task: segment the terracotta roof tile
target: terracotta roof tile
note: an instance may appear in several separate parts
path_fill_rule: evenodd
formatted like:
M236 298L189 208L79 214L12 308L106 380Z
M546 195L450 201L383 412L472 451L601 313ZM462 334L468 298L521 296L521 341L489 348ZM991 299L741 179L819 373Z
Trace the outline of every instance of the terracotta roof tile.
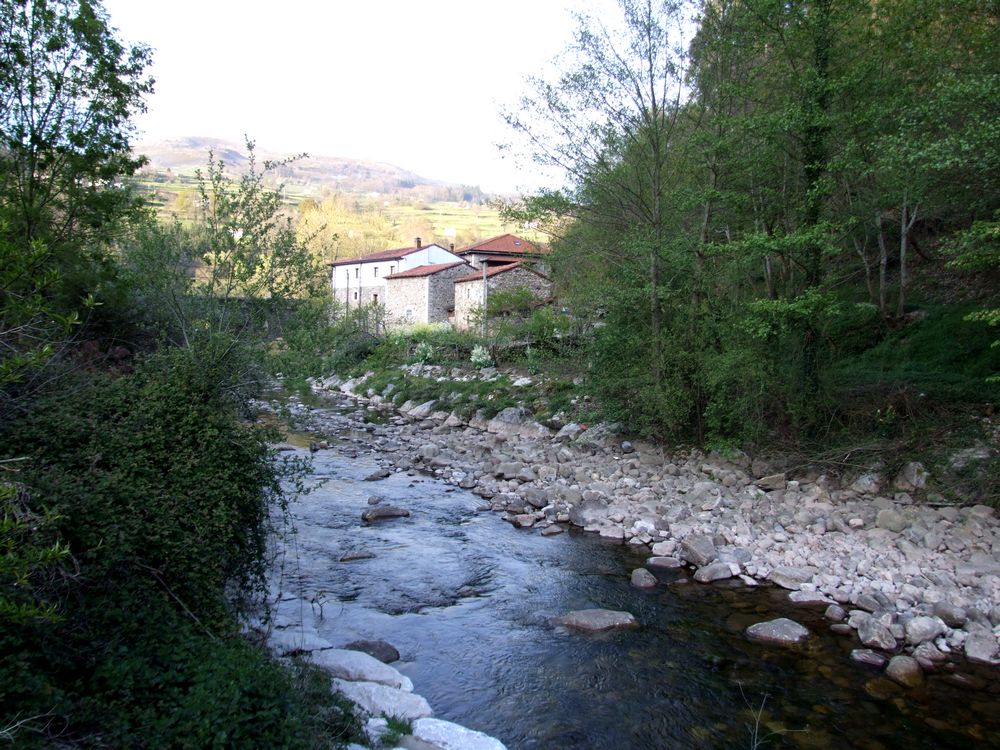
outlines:
M545 250L531 242L512 234L507 233L472 244L456 251L457 254L477 252L491 252L525 254L544 254Z
M414 278L419 277L429 276L444 270L461 266L469 266L463 260L458 262L444 263L421 266L408 270L395 273L385 277L387 279Z
M542 278L548 280L547 276L526 266L522 266L521 262L517 261L503 266L495 267L487 270L486 274L487 278L521 267L525 270ZM455 284L480 280L484 277L481 269L475 272L459 278L454 281Z

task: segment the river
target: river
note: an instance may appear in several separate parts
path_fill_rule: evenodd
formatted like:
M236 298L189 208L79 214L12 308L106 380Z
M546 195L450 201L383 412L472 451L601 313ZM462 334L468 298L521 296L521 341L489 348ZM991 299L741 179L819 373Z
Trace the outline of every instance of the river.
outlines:
M314 453L310 480L317 489L292 501L279 578L283 589L311 603L305 616L323 638L337 645L358 639L384 639L398 648L402 659L393 665L408 676L440 717L496 736L512 748L864 748L943 748L1000 747L1000 683L990 669L959 665L978 689L954 686L944 672L931 676L925 690L907 692L848 659L856 639L831 634L820 609L792 607L781 590L729 581L710 585L691 583L687 571L657 572L661 584L647 591L630 586L629 573L645 559L627 546L573 530L551 537L512 527L495 514L479 511L482 499L432 477L402 471L380 481L364 481L380 465L360 424L337 435L332 448ZM593 635L553 628L548 619L569 610L595 608L628 610L638 618L641 628ZM805 649L786 649L749 642L741 633L748 624L779 616L791 616L816 634ZM409 517L365 525L360 519L371 495L410 511ZM289 441L302 447L316 436L291 433ZM349 552L372 553L372 558L339 562Z

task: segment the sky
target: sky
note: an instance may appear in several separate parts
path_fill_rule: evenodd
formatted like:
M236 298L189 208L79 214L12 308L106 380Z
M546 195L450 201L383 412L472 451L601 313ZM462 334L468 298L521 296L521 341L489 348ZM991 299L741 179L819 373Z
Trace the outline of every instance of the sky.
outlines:
M184 136L209 136L241 143L248 134L261 150L348 157L387 162L429 178L474 185L493 192L529 191L551 181L522 159L502 156L496 145L512 137L500 114L501 106L513 106L527 89L526 77L545 73L554 57L569 46L575 26L570 10L600 11L602 0L422 0L170 0L104 0L112 24L127 43L143 42L153 48L155 91L148 99L148 112L136 118L141 141Z

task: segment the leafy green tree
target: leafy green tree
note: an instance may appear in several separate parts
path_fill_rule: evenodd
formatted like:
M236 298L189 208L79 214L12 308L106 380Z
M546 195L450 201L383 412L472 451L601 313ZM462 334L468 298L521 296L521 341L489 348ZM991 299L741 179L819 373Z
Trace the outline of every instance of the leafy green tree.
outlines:
M6 223L4 236L22 248L43 247L46 253L32 267L73 266L77 255L100 252L100 243L110 237L118 223L138 202L122 180L140 167L142 160L131 153L132 117L145 108L143 97L152 91L152 80L144 73L151 60L148 47L126 45L117 38L100 3L93 0L16 0L0 5L0 181L0 203Z
M152 81L143 74L151 55L144 46L128 47L117 38L99 2L88 0L16 0L0 5L0 415L4 414L29 387L32 374L61 350L81 311L101 295L101 285L115 274L105 244L137 202L123 181L142 162L131 153L132 115L144 108L142 97L151 91Z
M207 171L198 173L198 212L191 227L177 223L162 225L151 218L122 244L121 256L139 307L151 313L172 343L208 356L227 356L236 345L253 348L280 334L282 320L290 308L325 288L325 275L316 257L298 237L291 217L284 212L282 192L266 186L267 175L282 165L266 161L258 167L252 141L247 142L249 157L246 172L236 181L227 174L224 163L209 152Z

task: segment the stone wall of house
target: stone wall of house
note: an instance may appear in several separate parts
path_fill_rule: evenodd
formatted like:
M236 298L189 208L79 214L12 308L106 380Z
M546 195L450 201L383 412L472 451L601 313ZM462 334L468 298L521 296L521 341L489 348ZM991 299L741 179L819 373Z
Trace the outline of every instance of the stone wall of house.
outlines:
M445 269L427 278L429 282L427 303L429 323L449 322L449 310L454 307L455 303L456 286L454 280L468 274L470 269L466 264L449 269Z
M385 305L387 326L398 327L420 323L427 323L427 299L428 277L413 277L409 278L388 279Z
M455 302L455 279L468 274L468 266L463 265L441 271L429 276L391 279L387 280L385 299L387 323L390 327L403 327L416 324L445 323L449 322L449 309L453 307Z
M550 298L552 291L552 282L524 268L510 270L487 278L488 292L499 291L509 291L520 288L529 288L537 299ZM482 279L454 284L455 290L455 327L461 330L471 328L473 315L482 305Z

